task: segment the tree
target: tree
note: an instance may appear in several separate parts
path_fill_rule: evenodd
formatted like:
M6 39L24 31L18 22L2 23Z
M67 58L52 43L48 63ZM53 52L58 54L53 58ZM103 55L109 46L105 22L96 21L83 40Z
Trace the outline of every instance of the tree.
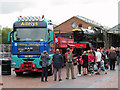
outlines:
M2 34L2 41L0 39L1 42L0 43L2 42L3 45L4 44L8 44L8 32L12 31L11 30L10 28L6 28L2 30L0 30Z
M0 44L2 44L2 31L1 33L2 30L0 28Z

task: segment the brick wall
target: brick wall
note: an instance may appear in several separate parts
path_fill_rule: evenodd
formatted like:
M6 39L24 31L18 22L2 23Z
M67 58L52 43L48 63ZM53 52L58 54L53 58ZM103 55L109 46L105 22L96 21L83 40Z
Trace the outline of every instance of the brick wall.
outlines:
M71 18L61 24L54 28L54 30L61 30L61 33L70 32L72 32L73 29L71 25L73 23L71 22L75 22L78 26L79 23L82 23L82 27L84 28L88 28L89 26L93 27L95 27L83 21L78 18L74 17Z

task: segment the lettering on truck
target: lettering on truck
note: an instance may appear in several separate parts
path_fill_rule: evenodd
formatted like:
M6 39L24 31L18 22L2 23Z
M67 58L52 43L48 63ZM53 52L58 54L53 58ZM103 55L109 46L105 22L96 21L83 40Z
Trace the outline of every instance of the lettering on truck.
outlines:
M38 26L38 22L23 22L22 21L21 26Z

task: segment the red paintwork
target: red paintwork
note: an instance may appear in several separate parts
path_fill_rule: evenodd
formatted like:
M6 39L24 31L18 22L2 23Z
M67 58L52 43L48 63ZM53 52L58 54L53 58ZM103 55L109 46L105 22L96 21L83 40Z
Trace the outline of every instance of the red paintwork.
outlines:
M31 62L24 62L23 65L22 63L19 69L20 70L13 70L16 72L42 72L42 70L38 70L40 69L36 68L36 64L35 63L33 67L33 63Z
M67 48L69 44L69 46L74 46L74 39L69 39L61 37L56 39L58 39L58 42L56 44L56 48Z
M55 47L54 45L54 49L55 51L57 47L58 48L60 49L60 53L62 54L66 54L64 53L61 52L69 47L68 46L69 44L70 48L74 49L75 48L80 48L80 44L81 46L82 44L83 48L87 48L87 44L85 43L76 43L78 44L74 43L74 39L69 39L62 37L57 38L58 39L58 40L59 41L54 43ZM75 59L74 63L77 63L77 57L74 57L74 61ZM56 40L56 38L54 35L54 40Z
M83 47L83 48L87 48L87 47L86 43L78 43L73 45L75 45L75 48L80 48L80 45L84 46Z

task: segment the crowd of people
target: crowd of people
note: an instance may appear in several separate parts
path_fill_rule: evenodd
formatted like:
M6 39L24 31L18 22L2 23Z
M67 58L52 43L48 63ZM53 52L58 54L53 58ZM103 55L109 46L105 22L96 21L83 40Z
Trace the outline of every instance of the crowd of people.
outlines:
M91 74L92 75L97 74L95 75L100 75L101 70L105 72L106 75L107 73L107 68L108 70L110 65L110 70L115 70L115 65L116 61L118 66L120 62L120 48L116 47L117 48L111 47L110 49L106 49L102 48L98 49L93 49L86 51L84 51L81 57L77 59L79 60L78 65L78 69L79 73L78 74L77 76L81 76L81 70L79 70L80 69L82 68L79 68L81 65L83 68L83 75ZM84 63L79 63L79 62L83 62Z
M116 61L118 66L120 62L120 48L116 47L117 48L112 47L109 49L110 48L106 49L102 48L96 49L92 49L85 51L83 51L82 55L77 56L77 62L78 72L77 76L85 75L89 75L88 74L92 76L95 75L100 75L101 70L105 72L106 75L107 73L107 69L114 70L116 69L115 66ZM59 49L56 49L56 53L53 56L52 62L53 66L54 81L58 80L57 79L57 71L58 73L59 81L62 81L61 72L61 71L63 64L63 57L60 53ZM68 81L69 77L69 70L71 70L71 77L72 79L76 79L74 73L74 59L73 54L70 49L71 48L67 48L67 52L65 53L66 67L66 78ZM48 51L44 51L41 55L42 63L42 75L41 80L43 83L44 79L43 79L45 75L45 81L47 81L48 67L47 69L48 65L48 60L50 60L50 58L47 52Z

